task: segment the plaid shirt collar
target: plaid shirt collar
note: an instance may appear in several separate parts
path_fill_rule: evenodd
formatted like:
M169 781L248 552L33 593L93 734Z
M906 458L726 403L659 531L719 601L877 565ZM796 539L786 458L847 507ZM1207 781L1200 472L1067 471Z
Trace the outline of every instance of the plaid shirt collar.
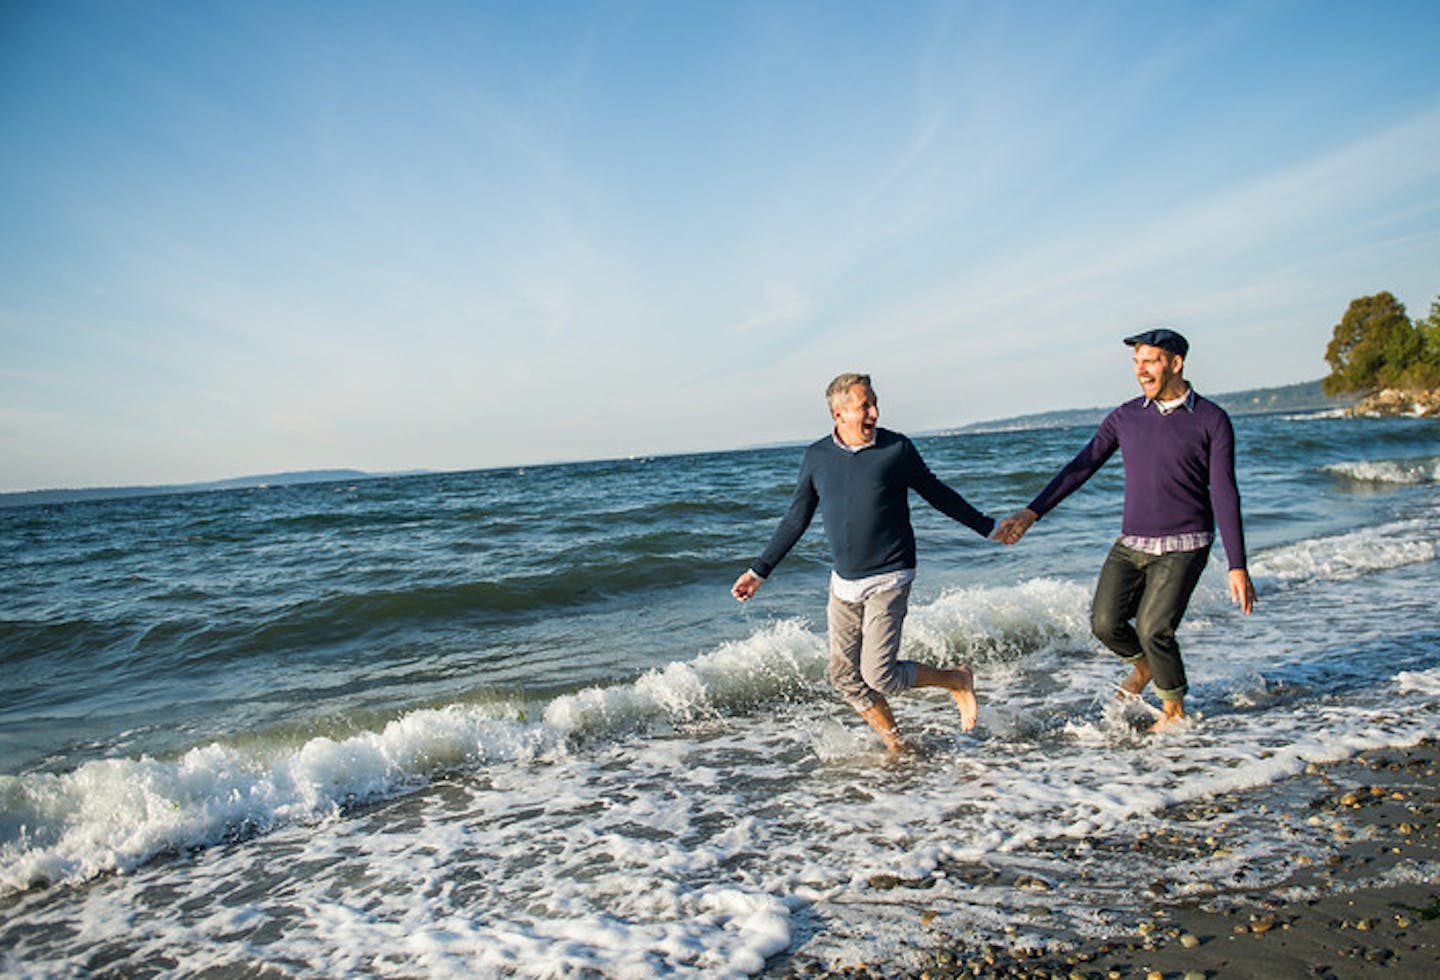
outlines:
M1181 407L1193 413L1194 409L1195 393L1193 386L1189 386L1183 398L1170 402L1166 402L1155 399L1146 398L1144 404L1147 409L1153 403L1162 415L1167 415Z

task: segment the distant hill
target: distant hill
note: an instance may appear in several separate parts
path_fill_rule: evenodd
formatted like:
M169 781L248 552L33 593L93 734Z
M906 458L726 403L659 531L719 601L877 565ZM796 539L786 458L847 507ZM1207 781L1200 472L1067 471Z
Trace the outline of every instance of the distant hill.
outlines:
M193 484L74 489L58 489L0 493L0 508L106 499L242 489L255 489L283 486L374 479L381 475L348 469L335 469L291 472L241 477Z
M1215 395L1205 394L1233 416L1262 414L1314 412L1348 408L1359 400L1351 396L1334 397L1324 394L1319 380L1279 387L1254 389ZM1054 411L979 422L945 432L949 433L988 432L1022 429L1052 428L1099 424L1114 406Z
M1211 398L1232 415L1263 414L1322 411L1350 408L1360 400L1358 395L1329 396L1322 391L1320 379L1281 387L1256 389L1214 396Z

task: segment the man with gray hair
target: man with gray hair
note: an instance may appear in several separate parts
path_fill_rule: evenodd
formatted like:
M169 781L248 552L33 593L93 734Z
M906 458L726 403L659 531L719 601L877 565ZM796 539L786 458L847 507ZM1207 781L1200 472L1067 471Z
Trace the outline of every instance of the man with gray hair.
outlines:
M847 373L832 380L825 395L834 423L831 433L806 448L791 505L762 555L733 583L732 594L741 602L748 600L802 536L819 507L834 561L827 612L830 652L828 674L831 683L878 733L892 753L905 747L887 699L914 687L944 687L959 706L962 730L970 731L977 721L978 705L970 668L944 669L898 658L902 625L916 568L916 542L909 514L908 491L913 489L932 507L988 538L996 521L979 512L929 470L913 443L903 435L878 427L878 401L868 374Z

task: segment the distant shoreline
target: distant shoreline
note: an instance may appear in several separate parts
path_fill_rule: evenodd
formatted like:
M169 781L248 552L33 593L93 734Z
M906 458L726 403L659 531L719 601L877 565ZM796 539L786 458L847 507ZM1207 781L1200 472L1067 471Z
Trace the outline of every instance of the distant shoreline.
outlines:
M188 484L31 490L0 493L0 508L105 500L109 500L234 490L261 490L283 487L315 484L366 481L408 475L421 475L420 471L413 473L372 473L356 470L341 469L291 472L231 478L221 480Z
M61 488L0 492L0 509L40 505L235 490L250 490L421 475L431 472L423 470L401 472L374 473L351 469L332 469L245 476L197 483L144 486ZM1359 399L1325 396L1319 380L1274 388L1254 389L1210 397L1233 415L1299 412L1351 408ZM916 435L936 436L1098 424L1109 408L1087 408L1055 411L972 423L964 426L934 430ZM525 464L533 466L555 464Z

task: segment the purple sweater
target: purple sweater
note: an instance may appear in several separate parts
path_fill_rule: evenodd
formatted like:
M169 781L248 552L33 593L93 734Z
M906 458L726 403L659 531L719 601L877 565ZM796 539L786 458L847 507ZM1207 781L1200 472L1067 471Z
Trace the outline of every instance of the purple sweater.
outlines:
M1028 506L1042 517L1095 473L1120 448L1126 474L1122 534L1157 537L1188 532L1213 532L1217 523L1231 570L1247 567L1239 496L1234 467L1234 432L1227 414L1215 403L1196 394L1191 408L1180 407L1165 416L1142 396L1121 405L1107 416L1092 439Z

